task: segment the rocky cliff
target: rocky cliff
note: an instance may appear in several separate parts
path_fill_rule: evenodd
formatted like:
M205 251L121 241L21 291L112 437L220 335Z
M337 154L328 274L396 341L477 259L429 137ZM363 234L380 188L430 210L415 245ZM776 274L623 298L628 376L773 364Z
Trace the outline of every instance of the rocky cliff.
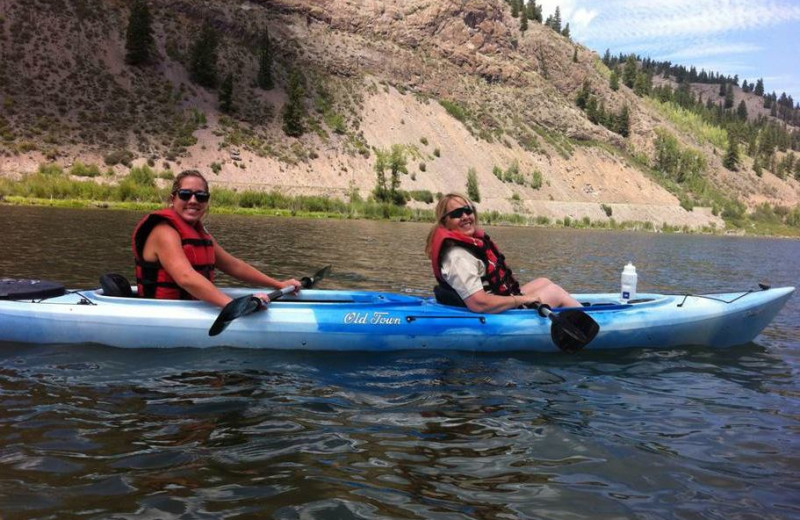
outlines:
M401 176L401 189L420 192L465 191L468 172L476 174L483 208L552 218L633 220L694 227L725 224L707 208L682 209L678 195L645 166L651 161L656 128L664 128L707 159L706 175L714 187L750 206L763 202L792 207L800 203L800 188L794 179L754 174L748 158L737 173L721 167L722 150L677 126L650 101L637 96L625 86L614 92L609 86L609 71L595 53L544 26L533 22L523 34L504 0L270 0L244 2L173 0L150 0L156 55L149 65L134 67L124 64L128 2L120 0L0 0L2 130L0 174L13 176L35 170L42 162L104 164L112 154L130 165L148 163L157 169L197 168L207 173L213 185L291 193L367 197L375 186L375 152L403 145L409 172ZM220 36L216 75L234 77L233 113L220 113L217 90L196 86L187 74L190 50L206 20ZM586 80L607 111L630 110L630 136L624 137L590 121L574 100ZM287 101L288 76L292 70L302 73L306 132L296 139L283 134L281 112ZM258 36L266 27L272 42L276 88L268 91L257 88ZM117 164L110 182L126 174L129 166Z

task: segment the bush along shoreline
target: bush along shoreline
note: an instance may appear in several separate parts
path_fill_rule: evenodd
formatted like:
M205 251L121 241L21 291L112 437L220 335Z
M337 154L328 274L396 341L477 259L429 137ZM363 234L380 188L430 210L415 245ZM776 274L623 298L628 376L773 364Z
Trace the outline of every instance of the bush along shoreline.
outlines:
M157 174L147 166L132 168L129 174L116 183L98 182L95 177L108 178L110 173L101 173L98 168L77 163L67 172L57 165L42 165L37 172L24 175L20 180L0 178L0 203L18 205L139 210L150 210L162 207L169 193L169 183L174 177L173 172L165 171ZM288 196L275 191L268 192L247 190L240 191L216 187L213 194L213 212L221 214L241 214L383 220L421 222L431 222L434 218L433 209L415 208L361 197L356 190L351 193L348 201L317 196ZM609 220L594 221L586 217L582 219L551 219L547 217L516 214L503 214L496 211L481 212L481 222L485 225L529 226L683 233L758 235L800 238L800 208L790 209L763 204L750 214L741 213L732 218L725 218L726 228L707 227L692 230L687 226L656 225L651 222L631 221L617 222L611 215L610 206L601 205ZM404 193L403 199L431 203L442 195L423 191ZM159 187L158 178L168 181L164 187Z

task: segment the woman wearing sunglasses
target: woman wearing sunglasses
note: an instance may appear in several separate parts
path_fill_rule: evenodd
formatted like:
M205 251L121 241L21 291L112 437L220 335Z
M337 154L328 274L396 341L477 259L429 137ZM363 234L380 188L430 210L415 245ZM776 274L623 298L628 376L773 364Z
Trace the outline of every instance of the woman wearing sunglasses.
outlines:
M213 284L215 268L244 282L263 287L283 288L291 285L300 290L300 282L294 279L279 281L263 273L244 261L228 253L205 229L202 220L208 209L210 194L206 179L197 170L187 170L180 173L174 181L169 199L169 207L149 214L140 221L134 230L132 243L135 260L138 292L139 297L166 299L198 299L223 307L232 299ZM266 303L270 300L261 292L258 296Z
M436 223L429 233L426 246L426 253L431 260L434 275L439 283L437 290L437 299L447 303L463 304L473 312L486 313L497 313L535 302L546 304L551 307L581 307L580 303L558 285L545 278L538 278L521 286L514 278L498 248L478 225L477 215L474 205L463 195L452 193L441 198L436 208Z

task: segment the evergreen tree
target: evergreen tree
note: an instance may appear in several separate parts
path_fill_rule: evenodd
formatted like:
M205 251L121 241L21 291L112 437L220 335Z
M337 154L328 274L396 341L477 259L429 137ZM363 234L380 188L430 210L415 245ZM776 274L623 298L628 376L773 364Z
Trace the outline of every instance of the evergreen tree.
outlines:
M623 84L630 88L633 88L636 78L637 69L637 65L636 58L634 54L630 54L627 58L624 65L623 72L622 76Z
M225 78L220 87L218 98L220 110L225 113L229 113L233 112L233 76L230 72Z
M611 58L610 49L607 48L603 56L602 60L604 64L608 67L611 67Z
M561 30L561 34L567 38L570 38L570 34L569 23L566 23L566 24L562 31Z
M719 91L718 93L719 97L724 97L726 94L726 84L723 82L721 82L719 87Z
M528 18L525 10L524 9L521 11L520 18L520 31L523 33L527 31L528 27Z
M305 92L302 75L294 68L289 75L287 90L288 99L286 104L283 109L283 130L286 135L294 137L300 137L305 131L303 120L305 115L305 109L303 103L303 99Z
M585 110L587 106L588 100L591 95L589 79L585 79L583 83L581 88L578 92L576 99L576 105L583 110Z
M202 27L197 39L191 49L189 69L191 79L198 84L205 87L212 88L216 86L217 80L217 51L219 40L217 33L210 21L206 20Z
M573 56L572 59L573 63L577 63L578 61L578 54L577 47L575 47L573 52Z
M542 6L537 6L535 0L528 0L526 11L527 17L531 20L542 23Z
M259 70L257 76L257 83L259 87L265 90L270 90L274 88L274 81L272 71L273 58L270 39L267 27L265 27L260 37L259 54Z
M552 27L556 32L561 33L562 29L562 22L561 18L560 7L556 6L553 16L552 23Z
M724 108L729 109L733 107L734 102L733 83L728 83L726 87L725 93L725 97Z
M754 90L754 94L758 96L763 96L764 92L764 86L763 79L759 78L756 83Z
M731 171L737 171L740 160L739 155L738 145L737 141L733 138L729 136L728 143L728 147L725 156L723 160L723 166L727 169Z
M618 91L619 87L619 75L616 69L613 69L610 77L609 84L610 88L614 91Z
M651 79L648 74L644 71L640 71L636 73L636 78L634 84L634 93L641 97L645 96L650 94L651 88Z
M615 132L624 137L628 137L630 133L630 111L627 104L623 106L623 107L619 114L617 115L615 125Z
M512 9L511 13L512 17L516 18L520 16L520 10L519 1L521 0L511 0L511 9Z
M474 168L470 167L468 171L466 188L468 197L475 202L480 202L481 198L480 196L478 183L477 178L477 174Z
M139 65L147 63L150 59L154 46L154 41L151 24L151 18L147 4L145 0L134 0L131 6L129 20L126 35L126 62L131 65Z
M737 115L740 120L745 121L747 120L747 114L748 116L746 104L744 99L742 99L739 104L737 108Z

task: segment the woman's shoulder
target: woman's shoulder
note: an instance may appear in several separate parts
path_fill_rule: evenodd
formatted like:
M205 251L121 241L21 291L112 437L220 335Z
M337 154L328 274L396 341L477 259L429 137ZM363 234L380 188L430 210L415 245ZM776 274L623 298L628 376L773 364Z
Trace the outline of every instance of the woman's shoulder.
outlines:
M443 256L443 260L465 260L469 261L478 259L469 249L456 243L457 244L449 244L445 249Z

